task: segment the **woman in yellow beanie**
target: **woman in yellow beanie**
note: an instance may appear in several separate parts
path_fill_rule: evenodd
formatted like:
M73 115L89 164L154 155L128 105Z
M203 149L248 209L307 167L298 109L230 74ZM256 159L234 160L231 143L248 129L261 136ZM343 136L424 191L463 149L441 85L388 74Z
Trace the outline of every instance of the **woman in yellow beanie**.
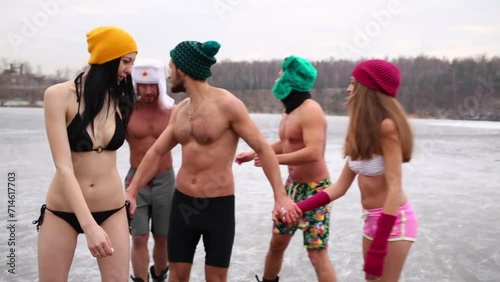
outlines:
M129 249L128 203L126 203L121 180L116 165L116 152L124 142L126 126L135 103L135 97L130 73L137 53L136 41L125 31L117 27L107 26L97 28L87 33L88 49L90 53L89 68L75 79L48 87L44 95L44 106L46 131L56 171L47 193L45 204L42 206L39 219L33 222L39 231L38 242L38 254L39 282L67 281L79 233L85 234L90 255L96 259L100 269L102 281L127 281L129 270Z

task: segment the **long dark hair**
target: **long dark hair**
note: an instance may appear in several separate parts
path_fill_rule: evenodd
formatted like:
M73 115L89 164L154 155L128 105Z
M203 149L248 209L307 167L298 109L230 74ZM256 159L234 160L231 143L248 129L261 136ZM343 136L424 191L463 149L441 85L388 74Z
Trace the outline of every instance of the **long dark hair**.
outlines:
M355 81L353 92L346 100L346 105L349 111L349 116L348 135L344 152L344 157L349 156L353 159L360 159L364 160L371 159L373 155L382 153L381 139L383 137L380 127L383 120L387 118L391 119L395 124L398 132L402 148L402 156L403 162L408 162L411 160L413 151L413 134L407 118L406 112L396 99L378 91L370 89Z
M92 64L84 82L83 95L83 99L85 108L82 114L83 126L85 129L88 124L91 124L92 132L94 128L94 119L102 111L105 99L108 99L108 107L106 112L109 113L109 107L118 105L125 128L126 128L136 101L136 97L134 92L131 75L128 76L117 84L118 70L121 58L118 58L103 64ZM82 74L80 74L78 83L78 77L75 81L77 89L81 86L81 78Z

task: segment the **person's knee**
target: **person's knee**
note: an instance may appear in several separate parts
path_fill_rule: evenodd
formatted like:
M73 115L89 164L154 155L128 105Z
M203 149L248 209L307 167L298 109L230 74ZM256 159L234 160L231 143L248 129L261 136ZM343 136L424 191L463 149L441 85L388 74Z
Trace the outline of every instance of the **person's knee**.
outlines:
M128 281L129 269L128 259L123 259L125 258L121 257L112 261L108 261L109 263L103 262L105 261L98 262L101 275L102 281Z
M132 242L133 240L133 246L136 247L147 247L148 243L149 235L147 232L146 234L138 235L133 236Z
M227 278L228 268L224 267L219 267L208 265L206 265L205 268L206 273L205 277L207 281L227 281Z
M273 253L284 253L289 243L289 239L288 236L284 235L273 235L273 237L270 243L270 246L269 251Z
M173 269L171 269L169 276L169 282L188 282L189 280L190 275L189 271L177 271Z
M189 282L189 278L184 277L186 276L173 275L171 274L168 281L171 282Z
M166 236L162 236L156 235L153 234L153 238L154 238L155 245L162 247L165 246L166 248L167 242L167 238Z
M128 278L129 274L128 271L123 271L119 273L115 271L112 274L104 276L103 274L102 277L102 281L128 281L129 277ZM109 278L104 278L106 277L111 277Z
M309 259L311 262L315 267L322 263L328 260L328 253L326 248L322 248L324 249L308 249L307 251Z

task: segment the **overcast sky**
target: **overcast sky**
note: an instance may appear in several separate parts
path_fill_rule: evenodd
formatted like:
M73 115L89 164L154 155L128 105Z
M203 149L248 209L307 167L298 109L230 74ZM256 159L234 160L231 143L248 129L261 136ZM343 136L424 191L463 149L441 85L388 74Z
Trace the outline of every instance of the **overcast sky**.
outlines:
M217 40L222 44L217 59L252 60L282 59L292 53L313 60L327 59L331 57L351 59L381 57L416 56L420 54L449 58L474 56L485 54L490 57L500 54L500 0L455 1L451 0L321 0L317 1L291 0L146 0L139 1L100 0L3 0L0 12L0 58L30 62L36 72L39 65L43 73L53 74L57 68L79 69L86 64L89 56L87 51L86 32L100 25L117 25L131 33L136 39L139 49L139 56L156 58L168 63L170 50L182 40Z

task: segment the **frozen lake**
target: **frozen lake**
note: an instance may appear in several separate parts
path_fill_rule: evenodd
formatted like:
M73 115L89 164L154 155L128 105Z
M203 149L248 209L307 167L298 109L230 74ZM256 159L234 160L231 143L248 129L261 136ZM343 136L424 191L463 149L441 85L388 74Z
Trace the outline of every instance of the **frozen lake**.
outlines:
M500 122L487 122L436 120L411 120L416 139L416 146L413 162L404 165L404 188L418 214L420 223L419 234L407 260L402 281L467 281L500 281L500 225L498 221L500 214ZM0 206L0 281L37 281L37 265L36 250L37 232L31 221L38 218L40 206L44 203L47 189L55 170L52 161L44 129L42 108L0 108L0 151L2 183L0 195L4 197ZM272 191L261 169L249 163L241 166L233 165L236 185L236 234L228 281L255 281L255 274L261 275L271 232ZM361 249L361 232L362 222L358 188L355 183L344 197L335 202L332 212L329 255L337 272L338 281L363 281ZM315 275L302 244L302 233L298 232L287 250L281 276L284 282L315 281ZM341 149L347 125L347 118L329 116L327 158L332 180L337 178L344 163L341 157ZM84 236L79 236L79 242L70 274L70 281L100 281L96 262L88 252ZM15 232L16 252L15 274L8 273L9 238L7 204L7 176L8 172L16 172L17 180L15 214L17 219ZM270 142L276 140L280 115L256 114L251 116ZM204 250L200 242L195 259L191 281L204 281ZM123 179L128 169L129 150L126 144L118 152L118 167ZM180 148L176 147L173 152L176 172L180 163ZM238 151L247 150L247 145L241 141ZM282 167L282 177L286 178L286 168Z

